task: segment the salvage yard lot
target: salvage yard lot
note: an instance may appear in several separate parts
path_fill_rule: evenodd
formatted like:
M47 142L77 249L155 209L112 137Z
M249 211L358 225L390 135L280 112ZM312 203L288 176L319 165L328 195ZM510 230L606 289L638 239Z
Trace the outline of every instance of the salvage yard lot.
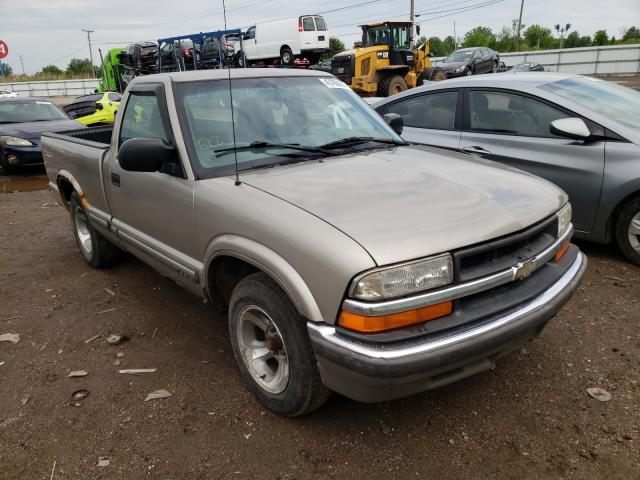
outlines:
M0 333L18 333L19 343L0 342L0 475L1 479L49 479L55 462L54 479L166 478L261 478L270 479L363 478L637 478L640 470L640 269L623 262L616 250L581 242L590 262L583 284L569 303L534 342L498 363L496 369L447 387L386 404L362 404L334 395L324 407L306 418L285 419L266 412L242 385L229 343L225 317L130 256L115 268L98 271L90 269L81 258L70 230L68 214L47 191L0 193ZM611 393L611 400L603 403L586 394L589 387L599 387ZM173 393L170 398L145 402L146 395L161 388ZM119 374L118 369L157 368L156 372L135 376ZM74 407L70 395L78 389L89 389L90 395ZM104 341L111 334L127 335L131 339L116 347ZM69 371L88 370L87 377L67 378ZM99 457L109 458L109 466L97 467Z

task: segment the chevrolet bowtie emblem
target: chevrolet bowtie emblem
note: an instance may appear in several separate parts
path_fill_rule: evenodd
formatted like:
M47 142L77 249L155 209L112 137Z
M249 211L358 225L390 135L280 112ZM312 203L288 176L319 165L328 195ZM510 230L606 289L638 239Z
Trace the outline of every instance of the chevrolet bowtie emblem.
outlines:
M536 263L532 260L526 260L528 261L518 263L515 267L516 270L515 275L516 280L521 280L526 278L530 276L536 268Z

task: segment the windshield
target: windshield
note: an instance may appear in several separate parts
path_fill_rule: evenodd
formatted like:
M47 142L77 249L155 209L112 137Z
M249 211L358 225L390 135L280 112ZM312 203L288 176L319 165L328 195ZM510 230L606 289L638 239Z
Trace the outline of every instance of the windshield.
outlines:
M391 36L389 27L384 25L377 27L372 27L368 28L363 31L363 38L362 42L364 47L370 46L381 45L389 45Z
M473 55L473 51L457 51L450 54L444 61L446 63L461 62L465 62L471 59Z
M640 93L631 89L612 82L590 78L570 78L542 85L540 88L570 100L586 108L608 117L631 128L640 128Z
M68 119L65 113L57 107L51 103L46 101L42 101L24 100L26 101L6 102L0 102L0 124L36 122L41 121L57 120Z
M310 150L350 137L367 137L403 142L377 114L343 83L332 77L280 77L233 80L233 118L235 122L235 146L244 148L236 150L240 170L259 166L275 165L294 156L301 160L319 157L323 152L302 151L283 147L265 147L245 148L257 142L305 147ZM182 105L181 114L187 139L198 163L200 176L211 177L234 173L234 140L228 81L202 81L178 84L178 104ZM386 146L379 143L366 142L344 148L359 149Z

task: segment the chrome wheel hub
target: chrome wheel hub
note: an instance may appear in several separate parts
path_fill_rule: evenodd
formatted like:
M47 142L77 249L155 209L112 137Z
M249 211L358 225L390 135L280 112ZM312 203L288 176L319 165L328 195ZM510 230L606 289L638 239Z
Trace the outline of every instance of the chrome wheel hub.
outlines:
M638 212L632 219L629 225L628 233L629 241L632 247L636 252L640 253L640 212Z
M285 344L277 327L268 314L257 306L251 305L244 308L239 314L237 322L237 341L241 356L253 379L260 387L272 394L278 394L285 390L289 377L289 362Z
M86 216L82 212L78 210L74 216L75 222L75 227L79 245L85 256L90 257L92 253L92 248L91 233L88 226Z

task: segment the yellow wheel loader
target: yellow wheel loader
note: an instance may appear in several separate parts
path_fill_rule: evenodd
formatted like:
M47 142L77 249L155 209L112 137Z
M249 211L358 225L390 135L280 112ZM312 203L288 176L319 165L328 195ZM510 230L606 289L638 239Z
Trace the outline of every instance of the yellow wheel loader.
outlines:
M428 41L412 50L410 44L412 21L385 21L361 26L363 34L360 46L351 50L342 52L332 57L332 73L359 94L365 96L389 96L420 85L426 80L441 80L445 78L444 72L431 66Z

